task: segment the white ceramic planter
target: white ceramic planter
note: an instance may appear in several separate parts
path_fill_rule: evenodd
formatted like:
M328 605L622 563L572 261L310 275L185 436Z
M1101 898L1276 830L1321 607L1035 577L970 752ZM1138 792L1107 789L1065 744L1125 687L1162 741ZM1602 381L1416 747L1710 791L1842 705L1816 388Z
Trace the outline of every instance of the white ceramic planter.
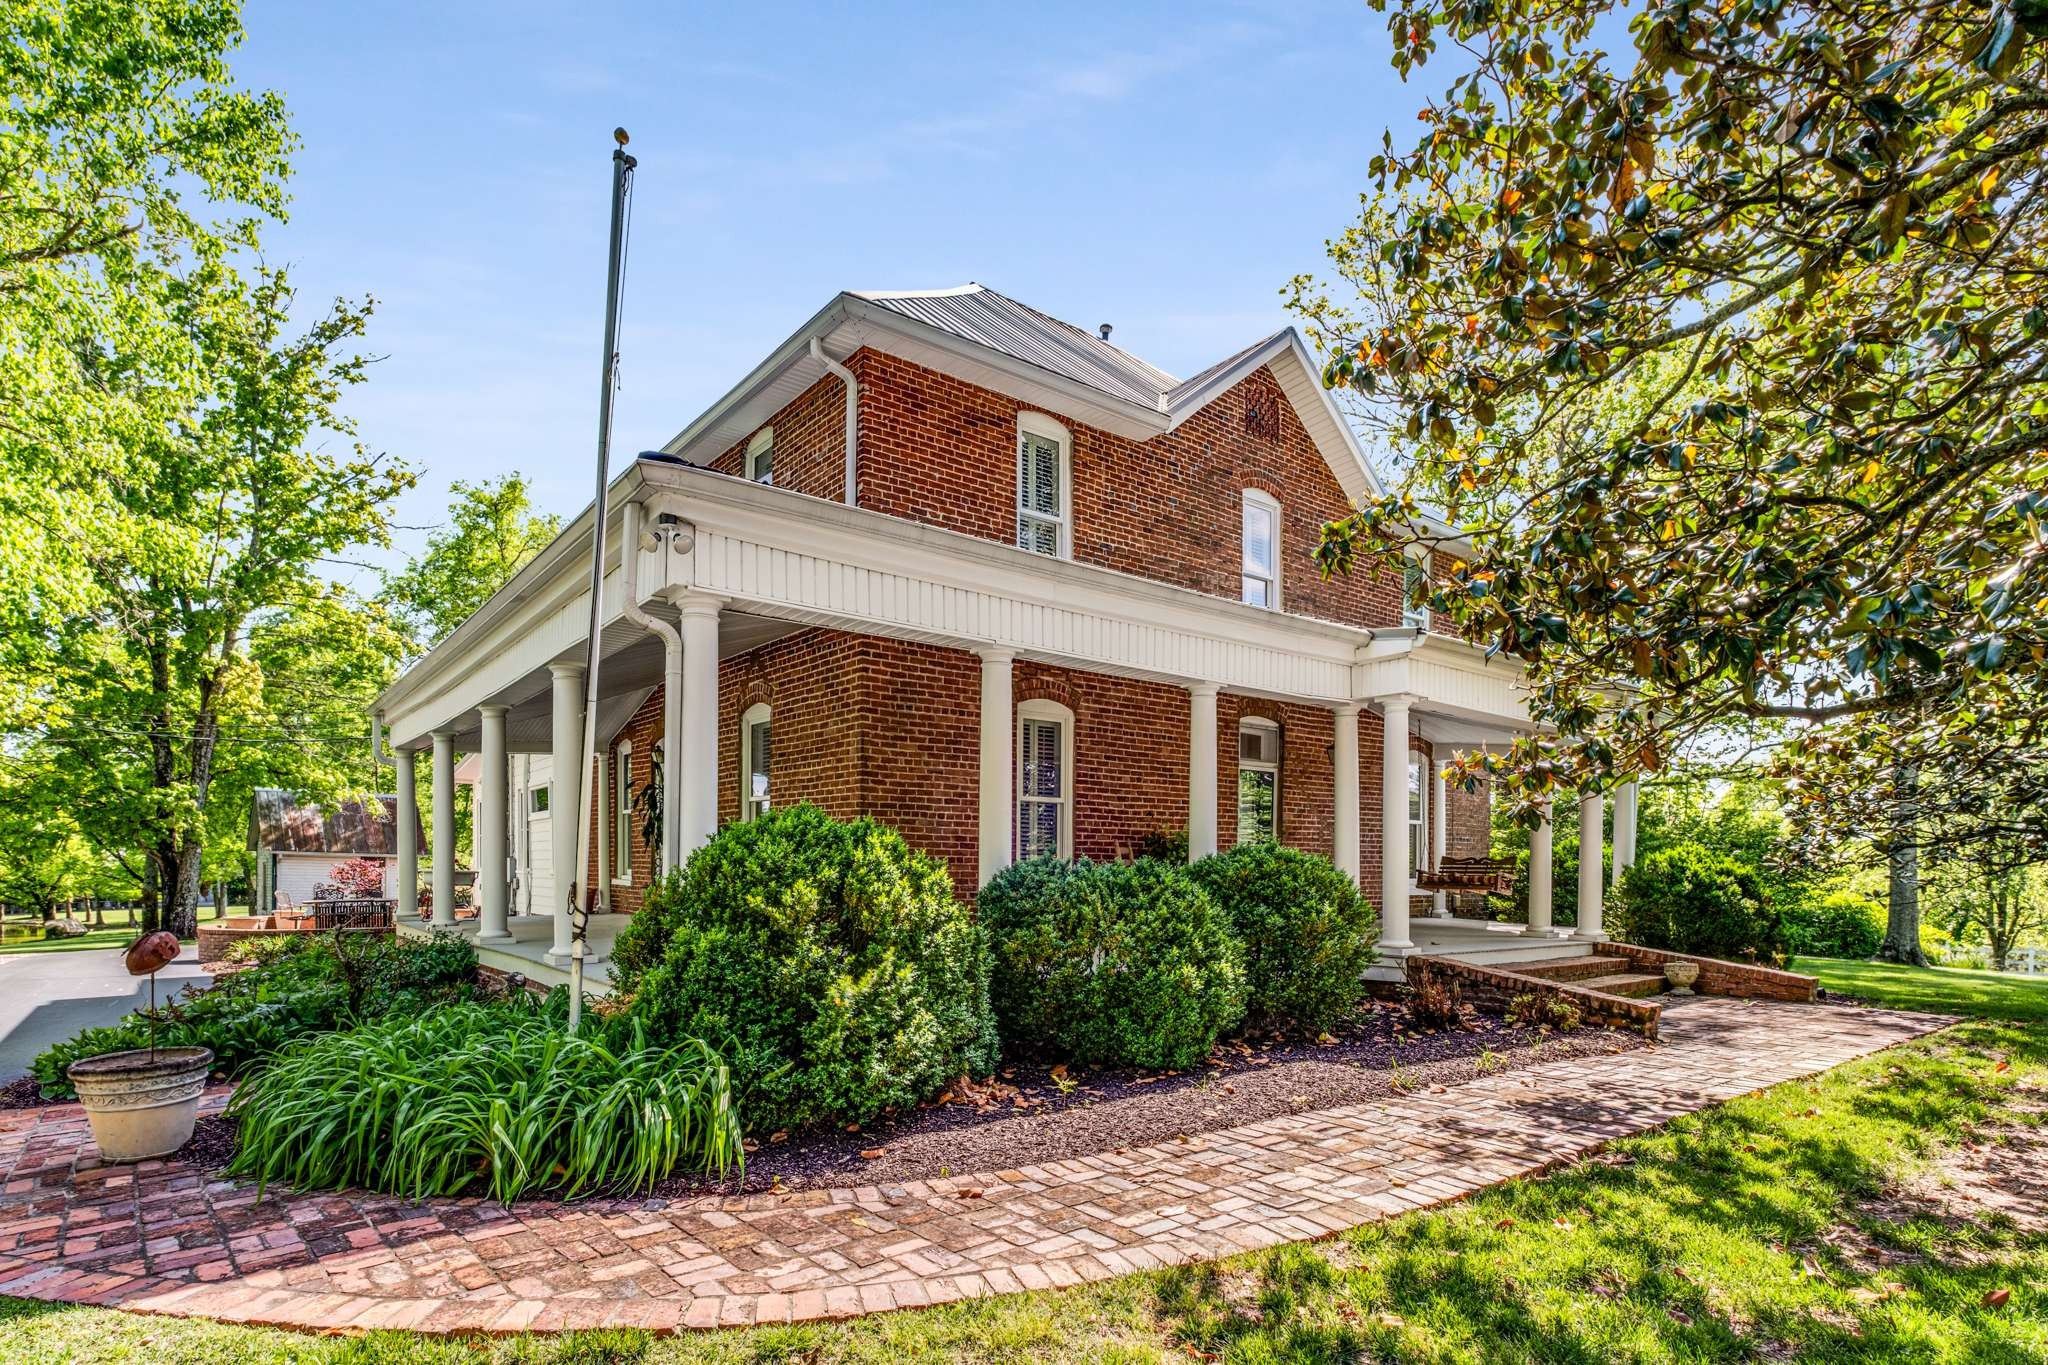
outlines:
M1691 988L1699 976L1700 968L1699 964L1687 961L1675 961L1665 964L1664 973L1667 983L1672 987L1671 994L1683 996L1694 994Z
M72 1064L66 1071L88 1116L95 1142L106 1160L118 1162L133 1161L171 1154L188 1142L194 1129L199 1101L213 1061L211 1049L189 1046L127 1051L83 1059Z

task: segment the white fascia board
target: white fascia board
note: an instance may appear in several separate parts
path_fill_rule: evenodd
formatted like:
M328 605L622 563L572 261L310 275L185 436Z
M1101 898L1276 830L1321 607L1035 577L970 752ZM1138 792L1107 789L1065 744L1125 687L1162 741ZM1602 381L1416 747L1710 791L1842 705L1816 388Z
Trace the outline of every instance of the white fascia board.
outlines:
M680 456L685 450L704 444L708 435L720 434L719 453L761 424L747 408L782 373L796 363L816 364L808 359L809 342L815 337L822 338L845 319L848 294L837 295L737 384L661 448L664 453ZM723 431L737 430L731 440L722 439Z
M1169 419L1170 429L1179 426L1261 366L1271 366L1287 398L1347 496L1355 502L1382 496L1384 488L1353 428L1321 381L1321 374L1297 330L1290 326L1176 403Z
M690 551L667 551L658 579L668 588L714 593L743 610L959 648L993 644L1053 663L1174 682L1213 681L1239 690L1335 704L1348 698L1353 663L1372 637L1365 629L1262 609L1112 570L1033 554L1012 546L682 466L650 464L645 475L650 506L689 521L695 532Z
M1525 671L1518 660L1487 657L1485 651L1462 640L1405 628L1375 632L1373 643L1361 652L1355 673L1358 698L1365 701L1405 695L1415 699L1419 710L1500 729L1513 736L1536 729L1528 715Z
M421 735L401 730L401 724L418 724L417 717L431 712L436 701L475 689L463 685L475 676L479 663L502 652L523 653L537 646L550 650L545 664L566 647L556 641L564 611L573 605L585 618L574 639L587 635L587 597L593 506L587 505L559 534L466 620L384 689L374 703L374 711L392 732L390 742L397 747L414 747ZM612 480L607 495L609 527L606 578L608 590L617 576L619 524L625 504L638 498L643 479L641 462L636 460ZM452 721L455 714L491 697L488 691L426 723L435 727Z

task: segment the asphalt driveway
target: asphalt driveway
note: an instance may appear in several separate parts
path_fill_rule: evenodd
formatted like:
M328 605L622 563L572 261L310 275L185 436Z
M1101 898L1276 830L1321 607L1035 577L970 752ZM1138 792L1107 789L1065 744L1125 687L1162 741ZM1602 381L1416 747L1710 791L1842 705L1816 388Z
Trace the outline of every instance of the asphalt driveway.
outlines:
M67 1039L85 1027L110 1024L149 1001L149 981L129 976L119 950L0 954L0 1084L26 1074L34 1057L52 1043ZM187 944L179 958L159 972L157 988L159 1002L166 1002L190 984L205 985L211 978L197 963L196 948Z

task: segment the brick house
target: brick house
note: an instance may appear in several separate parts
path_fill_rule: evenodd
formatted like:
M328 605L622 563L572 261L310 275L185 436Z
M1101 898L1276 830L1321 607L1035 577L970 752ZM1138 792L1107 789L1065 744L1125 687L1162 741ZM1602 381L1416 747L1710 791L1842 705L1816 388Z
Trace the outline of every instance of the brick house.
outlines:
M1597 840L1576 947L1549 929L1547 831L1539 831L1535 926L1501 932L1420 885L1442 859L1488 852L1488 796L1445 788L1440 760L1529 729L1519 667L1432 631L1397 574L1368 571L1325 581L1310 558L1323 523L1378 486L1369 461L1291 328L1179 381L1095 335L974 284L949 291L839 294L660 451L645 453L612 480L593 766L601 796L582 840L553 775L581 769L591 509L384 694L376 711L398 757L400 801L414 802L414 755L433 752L433 800L452 799L455 754L479 754L480 948L544 973L570 944L556 870L584 859L609 914L592 922L596 954L656 876L727 823L796 800L882 819L947 864L964 897L1012 860L1035 854L1125 858L1182 831L1193 857L1244 839L1271 838L1332 857L1383 910L1382 972L1413 952L1581 952L1599 933ZM651 839L645 801L655 786L666 794L659 847Z

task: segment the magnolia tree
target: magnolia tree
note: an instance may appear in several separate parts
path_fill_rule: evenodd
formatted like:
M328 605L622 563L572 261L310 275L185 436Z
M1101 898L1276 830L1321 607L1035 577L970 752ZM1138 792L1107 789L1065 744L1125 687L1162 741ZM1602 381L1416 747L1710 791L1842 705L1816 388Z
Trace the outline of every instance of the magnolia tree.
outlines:
M1448 524L1476 550L1434 593L1435 610L1468 638L1527 664L1535 715L1557 733L1474 762L1523 810L1561 790L1601 787L1660 765L1697 737L1764 720L1782 724L1778 766L1795 791L1793 823L1811 835L1864 836L1892 855L1897 883L1933 836L1950 853L1992 833L2037 858L2048 845L2043 515L2048 505L2048 12L2040 5L1726 0L1722 5L1374 0L1389 15L1396 71L1413 78L1452 47L1454 68L1412 139L1388 136L1369 168L1382 200L1330 248L1340 287L1299 278L1291 302L1330 357L1326 375L1392 427L1406 461L1402 486L1328 527L1318 555L1329 573L1433 543ZM1887 954L1918 959L1917 921L1895 917ZM1972 789L1947 773L1993 777Z

